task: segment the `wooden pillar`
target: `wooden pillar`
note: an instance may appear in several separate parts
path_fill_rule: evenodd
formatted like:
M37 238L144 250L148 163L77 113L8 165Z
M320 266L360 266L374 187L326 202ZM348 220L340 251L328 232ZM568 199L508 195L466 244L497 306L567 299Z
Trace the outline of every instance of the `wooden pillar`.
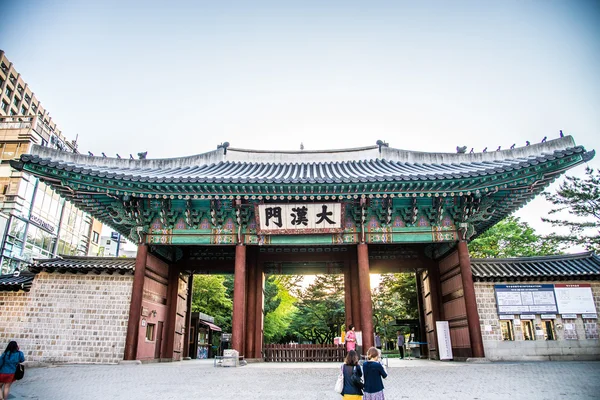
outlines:
M365 242L358 244L358 273L360 293L360 303L361 323L363 350L364 355L368 349L374 345L373 326L373 314L371 297L370 278L370 274L368 254L368 246Z
M256 282L257 277L256 264L251 251L247 260L247 299L245 339L245 358L256 358L254 350L255 343L256 319L257 314L256 305L256 291L257 287Z
M255 291L256 293L254 310L256 310L255 332L254 337L255 341L254 348L255 358L262 358L263 340L264 312L263 313L264 303L264 276L262 263L258 262L255 263L256 273L256 277L255 281L256 287Z
M165 341L165 358L170 359L174 358L175 341L177 314L177 310L179 282L179 269L174 265L169 265L168 274L167 305L168 312L167 310Z
M348 327L352 322L353 315L352 314L352 287L351 274L350 270L351 266L347 260L344 264L344 283L345 305L345 326L347 331Z
M148 246L144 244L139 244L137 250L131 296L129 311L129 317L128 322L124 356L124 360L135 360L137 355L137 346L139 333L140 321L142 306L143 290L148 250Z
M360 301L360 292L358 274L358 266L356 260L350 260L350 271L351 293L351 307L352 317L351 322L355 327L357 331L362 330L361 318Z
M183 357L190 357L189 352L189 347L191 324L191 316L192 310L191 310L193 291L193 279L194 275L192 272L189 276L188 281L187 303L187 307L185 322L184 346L183 353Z
M236 249L235 261L234 280L233 307L232 322L232 348L238 351L240 356L244 354L244 325L245 319L246 281L246 247L242 244L237 244Z
M479 317L478 313L475 293L469 254L466 241L458 241L457 247L462 280L464 297L466 308L468 327L471 343L471 347L474 357L485 357L483 344Z
M419 270L415 271L416 277L417 301L419 320L419 335L418 342L427 342L427 334L425 326L425 317L423 293L423 283L422 274ZM423 351L423 345L421 345L421 354L428 354L429 350Z

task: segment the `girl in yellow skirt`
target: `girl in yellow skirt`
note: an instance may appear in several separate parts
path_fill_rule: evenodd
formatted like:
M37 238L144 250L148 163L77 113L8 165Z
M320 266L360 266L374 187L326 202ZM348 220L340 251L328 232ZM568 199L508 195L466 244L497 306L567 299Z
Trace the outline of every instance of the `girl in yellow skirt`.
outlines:
M342 393L344 399L362 400L363 396L362 388L355 386L352 382L351 378L353 373L357 375L362 378L362 372L361 368L359 364L359 358L357 352L354 350L350 350L347 355L345 359L343 367L344 383L344 387Z

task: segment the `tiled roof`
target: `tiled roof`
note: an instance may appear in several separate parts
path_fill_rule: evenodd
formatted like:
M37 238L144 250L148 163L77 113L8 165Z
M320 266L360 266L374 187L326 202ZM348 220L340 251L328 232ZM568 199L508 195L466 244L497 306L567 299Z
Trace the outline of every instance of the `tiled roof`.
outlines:
M22 290L28 293L30 289L35 276L34 274L24 272L15 278L14 274L4 275L0 275L0 291L18 291Z
M165 183L238 184L268 183L283 184L317 184L322 183L341 184L408 181L429 181L473 178L513 171L579 153L586 158L593 158L594 152L586 152L582 145L546 152L541 147L539 153L530 152L526 153L508 150L502 155L486 156L492 153L462 154L458 158L456 154L432 154L428 157L423 156L423 162L411 162L401 161L390 158L358 159L351 161L305 162L300 153L296 162L252 162L222 161L210 163L193 163L192 157L168 160L123 160L107 159L104 163L102 158L79 155L72 155L56 153L57 158L47 150L41 151L42 155L25 154L11 165L19 170L19 163L31 163L94 177L134 182ZM419 159L414 156L407 159Z
M585 253L553 256L498 259L471 259L471 265L474 281L518 281L571 279L584 280L600 280L600 257L592 252Z
M48 272L59 272L63 273L67 272L78 273L82 273L86 274L90 272L97 273L105 272L110 274L114 273L118 273L122 275L127 274L133 274L135 262L135 258L113 257L106 257L64 256L59 258L40 260L35 260L34 264L29 266L30 272L38 273L43 271Z

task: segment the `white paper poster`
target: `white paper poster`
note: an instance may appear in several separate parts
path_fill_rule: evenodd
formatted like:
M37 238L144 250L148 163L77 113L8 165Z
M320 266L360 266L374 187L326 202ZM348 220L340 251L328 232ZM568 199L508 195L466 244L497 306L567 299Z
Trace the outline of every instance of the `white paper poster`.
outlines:
M590 284L555 284L555 292L558 309L561 314L573 314L596 313L595 303Z
M451 340L448 321L436 321L436 329L438 341L439 353L440 360L453 359Z

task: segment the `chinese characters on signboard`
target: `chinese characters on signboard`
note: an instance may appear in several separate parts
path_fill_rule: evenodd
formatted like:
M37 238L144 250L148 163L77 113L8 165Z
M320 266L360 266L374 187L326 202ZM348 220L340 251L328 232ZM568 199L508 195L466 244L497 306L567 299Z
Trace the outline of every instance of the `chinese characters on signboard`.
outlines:
M257 223L261 234L288 234L311 233L333 233L342 231L342 205L339 203L300 203L296 204L265 204L257 205L257 210L256 214L258 219Z

